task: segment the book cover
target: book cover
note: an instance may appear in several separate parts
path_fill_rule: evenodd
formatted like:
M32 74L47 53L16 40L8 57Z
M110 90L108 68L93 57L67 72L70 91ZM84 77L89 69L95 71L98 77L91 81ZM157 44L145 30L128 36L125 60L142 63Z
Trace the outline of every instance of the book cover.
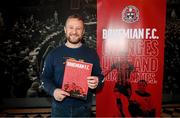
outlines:
M93 64L80 61L69 59L67 59L65 67L64 75L63 86L62 84L62 89L70 93L70 96L73 97L81 99L86 100L87 97L88 87L87 79L86 78L91 75L92 68Z

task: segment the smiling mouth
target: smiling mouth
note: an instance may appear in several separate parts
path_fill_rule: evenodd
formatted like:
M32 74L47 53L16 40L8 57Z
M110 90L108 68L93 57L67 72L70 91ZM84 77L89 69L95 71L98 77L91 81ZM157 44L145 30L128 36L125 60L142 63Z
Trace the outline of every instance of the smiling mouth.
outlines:
M79 36L77 34L73 34L69 36L75 37Z

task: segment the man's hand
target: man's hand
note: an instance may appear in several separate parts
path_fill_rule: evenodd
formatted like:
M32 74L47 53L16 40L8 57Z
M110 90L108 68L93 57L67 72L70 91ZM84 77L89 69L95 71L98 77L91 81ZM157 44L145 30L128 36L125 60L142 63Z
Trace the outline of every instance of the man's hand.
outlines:
M66 96L70 96L71 95L67 92L61 89L57 88L56 90L55 88L53 95L55 99L55 100L59 101L63 101L63 100Z
M94 89L98 86L99 80L97 76L89 76L88 78L87 76L88 86L89 88Z

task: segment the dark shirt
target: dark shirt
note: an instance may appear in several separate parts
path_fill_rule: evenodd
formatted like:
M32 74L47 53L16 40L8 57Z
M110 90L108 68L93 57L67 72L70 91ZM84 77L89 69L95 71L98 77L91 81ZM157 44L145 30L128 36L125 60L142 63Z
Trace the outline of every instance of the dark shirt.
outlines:
M64 73L65 63L66 59L73 58L77 60L82 60L85 62L92 63L93 65L92 74L90 75L94 76L98 76L99 80L99 83L97 88L101 88L102 84L103 84L102 82L104 78L101 71L99 59L97 54L95 50L89 48L84 45L78 48L68 48L67 46L63 45L62 46L55 49L50 52L47 56L44 63L43 71L41 75L42 85L45 91L52 96L53 96L53 93L56 88L61 88L62 86L63 79ZM92 99L92 97L94 90L89 89L88 92L87 100L86 101L77 99L75 98L68 97L66 98L61 102L56 101L54 100L55 103L58 103L64 105L77 106L85 104L89 104L90 106Z

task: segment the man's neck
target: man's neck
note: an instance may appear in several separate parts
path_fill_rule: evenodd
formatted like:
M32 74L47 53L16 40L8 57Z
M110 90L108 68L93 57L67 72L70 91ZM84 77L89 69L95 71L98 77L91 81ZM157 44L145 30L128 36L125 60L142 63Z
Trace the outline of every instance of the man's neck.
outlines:
M72 48L78 48L82 46L82 43L80 42L76 44L73 44L67 41L65 44L67 47Z

